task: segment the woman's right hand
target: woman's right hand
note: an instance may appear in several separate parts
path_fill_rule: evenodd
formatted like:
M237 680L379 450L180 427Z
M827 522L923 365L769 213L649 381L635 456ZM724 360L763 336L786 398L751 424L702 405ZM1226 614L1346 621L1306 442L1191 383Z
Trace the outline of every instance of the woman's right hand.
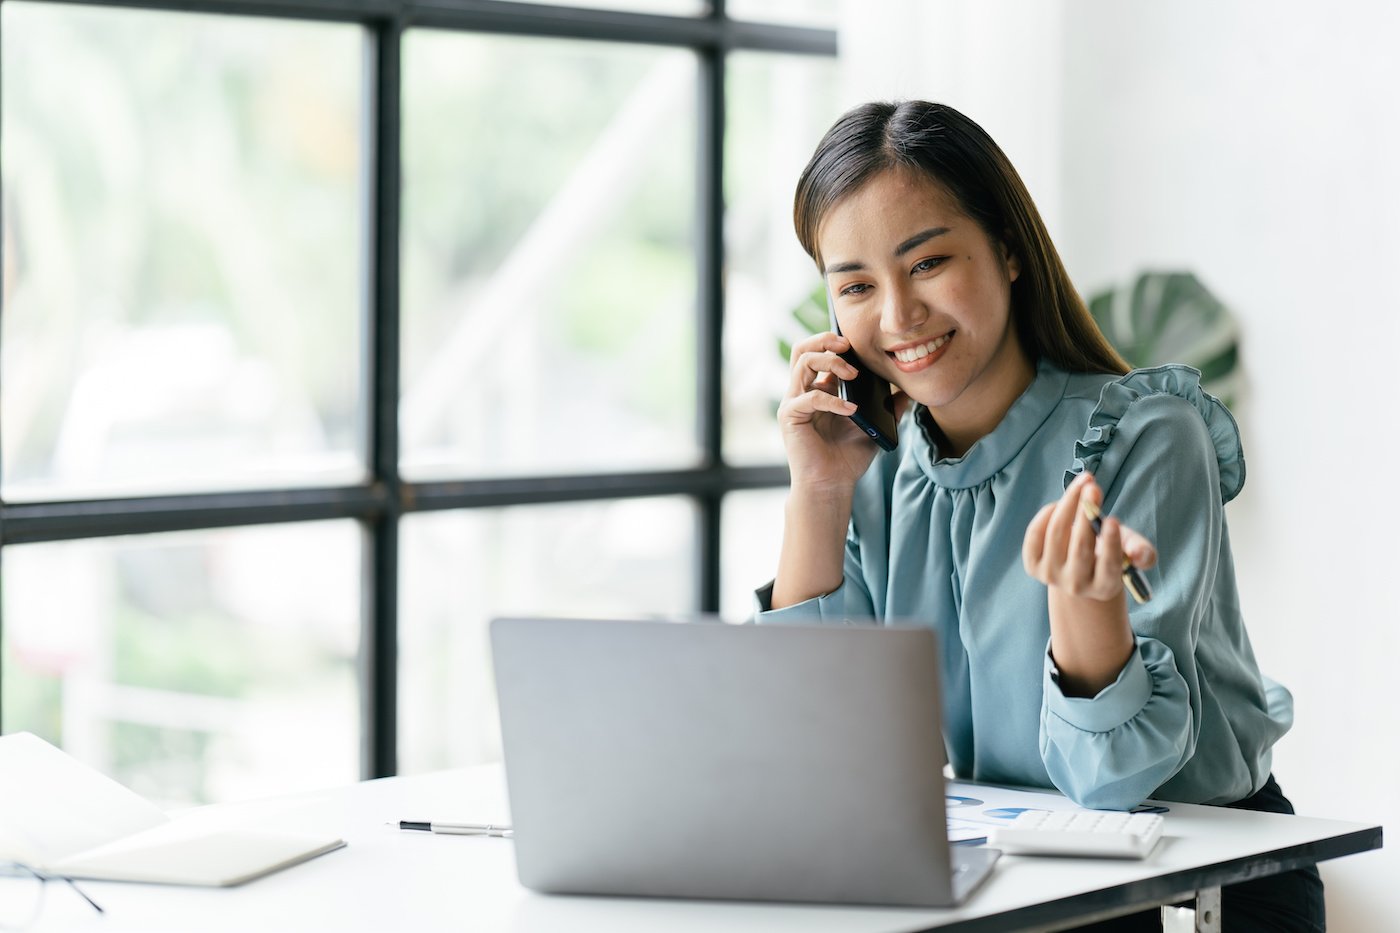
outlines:
M793 347L788 391L778 410L778 418L789 465L792 486L827 493L848 494L872 462L879 448L850 418L857 406L841 399L837 393L837 379L853 379L857 374L856 368L840 356L851 347L846 337L825 331L800 342ZM895 396L896 419L903 414L909 400L902 393Z

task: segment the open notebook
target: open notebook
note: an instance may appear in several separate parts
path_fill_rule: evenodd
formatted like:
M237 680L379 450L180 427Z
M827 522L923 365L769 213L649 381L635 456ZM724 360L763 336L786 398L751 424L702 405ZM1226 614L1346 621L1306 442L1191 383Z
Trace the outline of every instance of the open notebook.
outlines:
M234 886L344 846L343 839L251 830L210 830L168 815L143 798L28 732L0 736L0 860L19 861L43 872L71 878L208 886Z

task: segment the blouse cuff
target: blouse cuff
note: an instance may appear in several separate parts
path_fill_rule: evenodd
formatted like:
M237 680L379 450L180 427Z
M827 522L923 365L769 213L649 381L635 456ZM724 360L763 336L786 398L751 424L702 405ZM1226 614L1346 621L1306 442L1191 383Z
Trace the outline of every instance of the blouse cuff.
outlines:
M758 623L809 623L815 621L844 621L845 611L845 583L843 579L843 583L830 593L775 610L771 608L774 580L754 591L754 621Z
M1133 652L1115 681L1092 698L1068 697L1063 694L1059 682L1059 673L1047 648L1045 657L1044 694L1048 710L1069 724L1083 731L1098 733L1108 732L1128 722L1142 710L1152 695L1152 680L1139 646L1135 643Z

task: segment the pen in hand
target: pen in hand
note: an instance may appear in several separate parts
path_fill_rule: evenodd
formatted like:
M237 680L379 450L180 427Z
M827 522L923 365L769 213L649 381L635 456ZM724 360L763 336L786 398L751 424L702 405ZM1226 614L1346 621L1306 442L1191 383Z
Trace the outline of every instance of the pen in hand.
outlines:
M1136 602L1140 604L1149 601L1152 597L1151 587L1142 573L1125 554L1123 559L1122 576L1124 584ZM1087 500L1082 503L1083 511L1096 536L1101 534L1102 524L1101 511L1095 503Z
M513 836L513 830L510 826L501 824L467 824L415 821L399 821L397 825L400 830L421 831L442 834L490 836L494 837L509 838Z

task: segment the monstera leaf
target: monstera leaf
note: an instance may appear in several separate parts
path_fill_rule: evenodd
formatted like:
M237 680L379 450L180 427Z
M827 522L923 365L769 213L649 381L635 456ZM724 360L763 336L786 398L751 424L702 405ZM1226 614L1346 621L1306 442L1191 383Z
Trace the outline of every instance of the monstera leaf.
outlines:
M1133 283L1095 294L1089 301L1089 310L1108 340L1133 368L1173 363L1184 363L1202 371L1202 388L1229 404L1237 387L1239 328L1227 308L1189 272L1149 272L1140 274Z

